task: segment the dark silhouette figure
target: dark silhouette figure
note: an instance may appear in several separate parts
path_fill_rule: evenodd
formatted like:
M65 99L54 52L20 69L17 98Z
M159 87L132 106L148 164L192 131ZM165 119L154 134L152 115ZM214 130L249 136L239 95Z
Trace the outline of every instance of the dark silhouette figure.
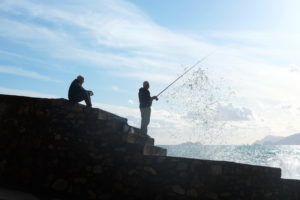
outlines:
M149 90L148 90L150 86L147 80L143 82L143 87L139 89L139 94L138 92L140 105L141 117L141 134L147 136L147 126L149 125L150 121L151 111L151 107L153 99L159 100L158 99L156 96L151 97L150 94Z
M84 77L80 75L71 83L71 84L69 88L68 95L68 99L69 97L70 102L78 103L84 100L86 104L87 107L92 107L91 100L90 96L94 95L92 91L85 90L82 86L82 85L84 82Z

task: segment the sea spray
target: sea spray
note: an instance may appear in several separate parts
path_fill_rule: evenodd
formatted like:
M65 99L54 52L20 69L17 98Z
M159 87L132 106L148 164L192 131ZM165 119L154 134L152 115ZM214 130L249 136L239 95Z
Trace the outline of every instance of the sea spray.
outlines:
M198 141L207 144L220 143L224 142L222 138L222 130L225 125L225 121L220 120L220 106L229 102L233 95L232 90L224 84L224 80L217 80L209 77L208 70L203 67L199 66L185 75L185 76L161 95L163 100L166 102L167 109L175 113L179 113L181 117L179 120L184 121L189 125L189 130L185 130L192 132L184 135L181 141Z

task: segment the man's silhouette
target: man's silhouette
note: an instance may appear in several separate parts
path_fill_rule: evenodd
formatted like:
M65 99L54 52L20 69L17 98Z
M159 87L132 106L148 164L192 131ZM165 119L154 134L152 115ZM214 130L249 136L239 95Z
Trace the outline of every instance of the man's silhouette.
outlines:
M138 92L140 105L141 117L141 134L147 136L147 127L150 121L151 111L151 107L153 99L159 100L158 99L156 96L151 97L150 94L149 90L148 90L150 86L148 81L144 81L143 83L143 87L139 89L139 94Z
M87 107L92 107L91 100L90 96L94 95L92 91L85 90L82 86L82 85L84 82L84 77L80 75L71 83L71 84L69 88L68 95L68 97L71 103L72 102L76 103L80 102L84 100L85 102Z

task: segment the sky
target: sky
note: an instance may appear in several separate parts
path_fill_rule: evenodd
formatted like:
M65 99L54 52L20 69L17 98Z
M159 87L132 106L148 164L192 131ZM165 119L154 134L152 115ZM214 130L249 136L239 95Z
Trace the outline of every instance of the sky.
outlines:
M221 88L219 94L213 93L217 96L231 94L227 100L214 103L214 117L208 116L206 112L199 111L197 115L203 120L212 119L210 126L202 127L188 119L187 111L204 105L201 99L179 89L184 82L179 81L169 90L178 94L174 96L162 95L159 101L153 103L151 121L149 127L149 135L155 138L156 144L176 144L190 141L206 144L250 144L268 135L285 136L300 132L300 12L300 2L296 0L230 0L208 1L188 0L184 1L176 0L153 1L145 0L50 0L0 0L0 94L6 94L50 98L66 98L70 83L80 74L85 77L84 88L94 91L92 99L93 106L128 118L130 125L140 127L140 112L137 92L145 80L149 80L151 94L156 95L181 74L185 68L191 66L203 57L210 55L198 66L204 70L211 84L216 86L203 93L203 97L217 87ZM174 109L168 104L169 100L182 106L185 110Z

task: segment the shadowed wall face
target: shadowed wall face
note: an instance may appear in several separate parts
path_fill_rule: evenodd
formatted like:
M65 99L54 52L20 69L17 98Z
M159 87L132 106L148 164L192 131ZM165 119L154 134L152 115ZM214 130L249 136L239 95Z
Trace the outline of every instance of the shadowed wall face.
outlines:
M118 198L143 199L238 199L299 199L299 181L282 180L280 169L216 161L209 161L183 158L167 157L164 149L154 146L153 138L145 138L133 133L136 128L128 126L126 119L98 109L86 109L84 105L72 104L63 99L42 99L0 95L0 186L31 192L40 196L49 196L61 199L113 199Z

